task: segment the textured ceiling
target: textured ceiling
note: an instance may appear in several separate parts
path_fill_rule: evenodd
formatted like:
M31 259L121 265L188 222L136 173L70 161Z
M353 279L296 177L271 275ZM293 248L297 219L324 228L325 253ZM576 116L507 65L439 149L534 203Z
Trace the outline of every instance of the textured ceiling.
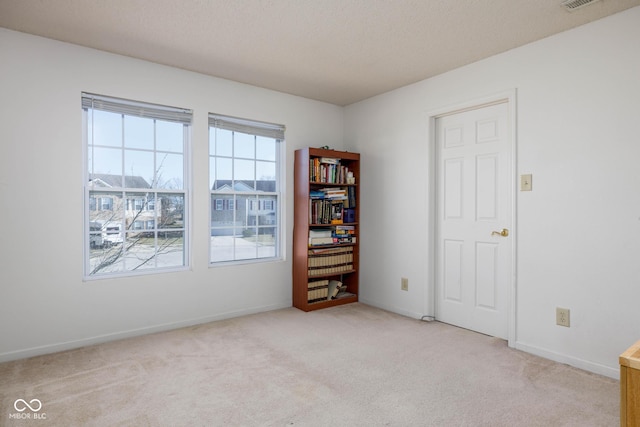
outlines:
M447 71L629 8L640 5L640 0L602 0L570 13L561 6L561 0L109 0L0 0L0 27L11 29L181 68L339 105L346 105Z

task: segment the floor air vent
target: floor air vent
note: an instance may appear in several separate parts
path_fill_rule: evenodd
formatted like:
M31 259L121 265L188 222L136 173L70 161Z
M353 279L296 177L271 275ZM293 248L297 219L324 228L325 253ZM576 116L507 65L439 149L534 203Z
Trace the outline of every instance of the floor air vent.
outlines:
M566 0L561 3L561 5L566 9L569 11L573 11L589 5L599 0Z

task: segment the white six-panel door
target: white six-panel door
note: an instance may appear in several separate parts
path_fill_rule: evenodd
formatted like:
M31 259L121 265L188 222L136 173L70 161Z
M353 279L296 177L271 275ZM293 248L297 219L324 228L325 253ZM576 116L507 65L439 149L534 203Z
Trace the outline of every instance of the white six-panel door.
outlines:
M508 121L508 103L504 102L437 118L435 122L437 170L436 183L436 316L438 320L507 340L509 328L509 289L511 277L512 241L511 194L512 188L511 155L512 145Z

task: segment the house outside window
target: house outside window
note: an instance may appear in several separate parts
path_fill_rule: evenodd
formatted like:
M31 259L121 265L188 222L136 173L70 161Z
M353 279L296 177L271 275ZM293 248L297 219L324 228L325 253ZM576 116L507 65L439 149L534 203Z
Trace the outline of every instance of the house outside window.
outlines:
M209 119L209 137L211 206L210 221L210 263L214 265L222 263L279 259L281 255L281 237L282 229L280 219L282 206L281 155L284 151L284 126L225 116L210 114Z
M85 145L85 251L84 262L85 278L109 277L182 269L188 267L188 227L189 185L186 170L192 112L190 110L82 93L83 126Z

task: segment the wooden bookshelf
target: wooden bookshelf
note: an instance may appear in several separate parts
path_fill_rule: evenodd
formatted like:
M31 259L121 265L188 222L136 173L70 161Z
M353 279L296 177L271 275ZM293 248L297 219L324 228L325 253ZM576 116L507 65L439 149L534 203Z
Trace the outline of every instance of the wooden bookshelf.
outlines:
M623 427L640 425L640 341L638 341L623 353L619 356L620 372L620 425Z
M358 281L360 236L359 232L360 184L360 157L359 153L313 148L306 148L295 151L294 176L294 219L293 242L293 305L301 310L310 311L358 301ZM339 293L336 298L332 298L328 291L334 287L336 280L346 287L346 292Z

